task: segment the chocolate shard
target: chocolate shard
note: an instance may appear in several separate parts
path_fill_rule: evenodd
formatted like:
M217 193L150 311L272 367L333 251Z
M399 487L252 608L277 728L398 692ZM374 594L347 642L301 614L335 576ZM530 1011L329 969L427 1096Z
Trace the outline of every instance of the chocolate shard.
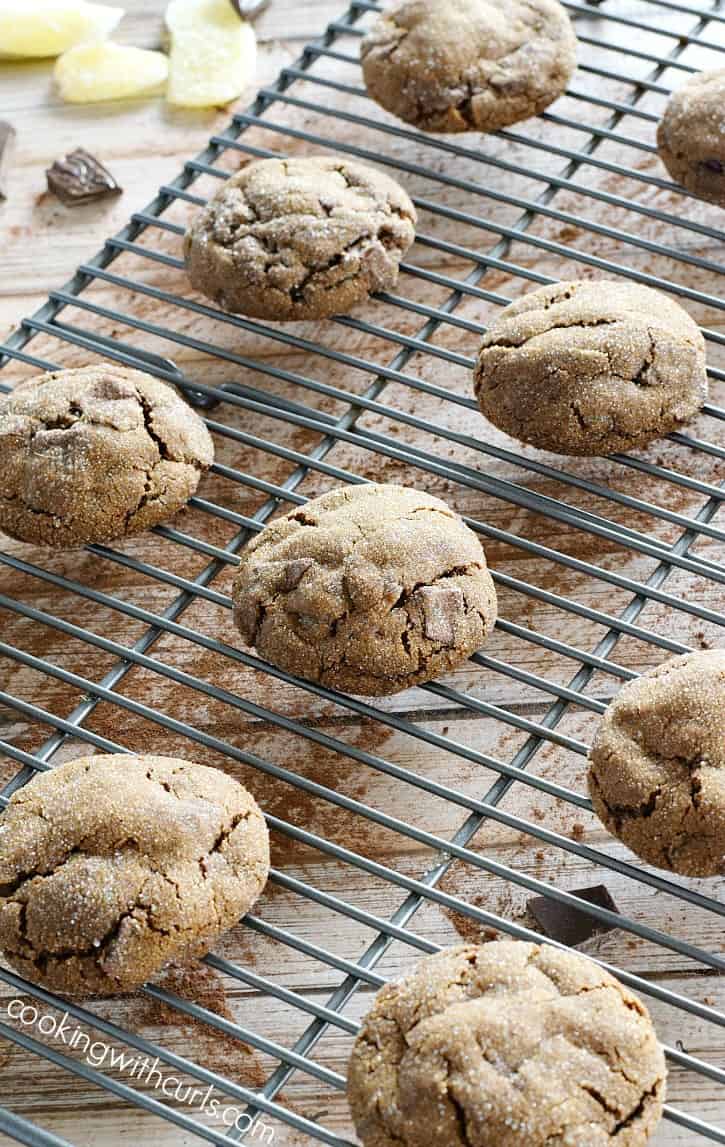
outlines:
M61 202L68 206L81 205L121 193L122 189L112 175L102 164L83 148L77 148L60 160L56 160L46 172L48 188Z
M7 192L6 179L15 142L16 134L15 130L9 122L0 120L0 200L7 199Z
M575 947L596 936L613 930L613 925L589 915L575 907L544 897L534 897L527 902L527 909L534 918L543 934L570 947ZM618 914L618 909L605 885L572 890L572 894L592 904Z
M289 561L284 570L282 588L283 592L290 592L297 587L306 572L315 564L313 559L300 558Z
M429 639L445 646L455 645L457 626L465 614L465 601L461 589L456 586L430 586L421 588L417 593L424 614L424 633Z

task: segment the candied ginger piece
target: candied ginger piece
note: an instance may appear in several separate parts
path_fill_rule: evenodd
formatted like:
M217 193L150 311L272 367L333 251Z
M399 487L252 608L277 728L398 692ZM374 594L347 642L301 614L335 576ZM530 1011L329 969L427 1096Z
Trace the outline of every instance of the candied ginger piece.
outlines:
M166 11L166 22L171 42L169 84L166 98L174 105L190 107L205 107L224 104L236 99L253 80L256 66L256 38L252 25L240 19L229 0L171 0Z
M56 63L54 76L62 98L69 102L82 103L116 99L152 93L157 90L166 82L168 75L168 59L163 53L121 45L108 41L77 45L61 56Z
M125 14L123 8L87 2L83 0L25 0L21 5L15 0L0 0L0 58L41 58L57 56L80 43L107 39Z

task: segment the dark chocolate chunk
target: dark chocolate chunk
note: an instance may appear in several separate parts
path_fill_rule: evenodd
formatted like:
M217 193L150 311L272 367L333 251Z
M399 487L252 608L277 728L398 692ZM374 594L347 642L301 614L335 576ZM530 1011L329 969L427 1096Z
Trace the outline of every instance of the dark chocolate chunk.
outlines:
M424 586L418 591L417 596L422 605L424 617L424 632L429 639L445 646L451 646L455 644L457 624L465 617L465 598L459 586Z
M614 926L587 914L576 907L544 897L534 897L527 902L527 907L544 935L572 947L579 945L597 935L612 931ZM618 913L618 910L606 886L600 885L588 888L572 890L572 894L596 906Z
M46 173L49 190L63 203L68 206L81 205L107 197L120 194L122 190L114 178L106 168L88 152L78 147L63 159L55 161Z
M315 564L313 559L309 558L302 558L289 561L284 569L282 586L283 592L290 592L297 587L306 572Z
M725 171L725 167L720 159L713 158L701 161L701 166L716 174L723 174Z
M16 135L15 129L6 121L0 120L0 200L7 198L7 189L5 180L14 146Z

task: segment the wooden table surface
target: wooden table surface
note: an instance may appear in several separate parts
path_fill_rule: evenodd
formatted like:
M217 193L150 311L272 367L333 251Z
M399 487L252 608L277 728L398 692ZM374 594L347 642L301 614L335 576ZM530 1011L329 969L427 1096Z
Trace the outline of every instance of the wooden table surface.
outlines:
M197 113L170 109L158 98L83 108L62 105L53 92L47 63L0 66L0 112L19 132L7 203L0 205L0 335L4 336L154 195L228 118L229 108ZM520 681L495 671L495 664L462 667L447 683L480 703L466 709L446 696L418 690L380 705L467 749L468 760L303 692L166 632L150 651L162 663L231 692L473 798L481 797L497 777L475 754L510 762L527 741L526 721L541 722L554 699L535 687L534 674L565 687L578 663L519 638L511 628L497 630L485 652L516 667ZM486 545L494 569L535 587L534 595L500 586L502 618L591 652L607 631L593 610L619 616L633 597L628 587L588 577L581 561L635 580L652 576L657 559L492 495L341 442L329 460L374 479L423 483L469 515L503 532ZM610 259L718 296L722 281L710 270L661 256L646 246L674 242L685 257L721 260L721 211L590 166L572 178L603 192L598 199L561 186L553 204L563 216L587 215L599 228L592 232L553 212L531 226L539 245L517 242L505 254L523 273L494 267L481 285L505 297L520 294L537 274L561 278L602 273L562 257L555 244L573 244L598 259ZM95 330L173 358L189 377L212 385L235 379L338 415L345 405L263 373L280 367L358 394L373 376L340 360L346 354L390 364L398 347L365 329L334 322L299 325L295 331L323 347L324 355L193 312L169 310L157 298L98 283L87 296L151 325L145 332L116 320L93 319ZM147 705L242 752L249 752L445 839L465 821L465 809L423 792L138 665L124 677L118 691L129 705ZM563 460L524 451L576 476L578 488L482 454L449 437L439 439L374 411L358 424L503 479L671 543L682 533L679 524L607 501L584 486L593 481L687 517L701 509L703 494L602 460ZM126 1143L184 1147L198 1139L0 1041L1 1103L81 1147ZM722 956L722 927L715 916L498 822L488 821L471 848L518 873L570 890L605 882L623 914ZM207 746L196 755L243 778L269 813L410 876L419 877L435 859L431 849L275 779ZM248 1087L260 1087L275 1058L141 993L92 1006L98 1013ZM472 210L471 192L410 169L407 181L414 193L453 210L446 215L422 212L421 228L437 242L416 247L413 258L430 279L403 277L400 291L421 306L442 306L448 294L434 276L464 276L472 267L447 242L490 251L497 237L459 221L454 209ZM312 1018L209 965L165 975L165 989L289 1048ZM272 860L279 871L387 920L404 900L404 891L275 831ZM707 1006L725 1006L723 980L680 954L619 929L591 941L585 950ZM324 1004L344 976L333 968L240 925L215 950L313 1005ZM178 591L118 561L85 553L51 554L8 542L6 550L49 571L158 614L172 603ZM374 935L363 923L343 918L277 882L269 886L256 915L347 960L357 960ZM343 0L274 0L257 25L260 48L256 86L270 82L341 9ZM139 639L146 626L126 615L0 565L0 591L127 647ZM4 610L2 639L70 674L98 683L116 662L115 654ZM106 162L125 190L113 202L69 211L46 193L44 170L56 158L80 144ZM504 811L625 861L630 855L585 811L518 783L501 802ZM195 749L179 731L165 730L137 711L101 701L84 724L91 732L132 749L190 756ZM444 893L528 926L527 889L457 860L441 881ZM556 727L565 740L547 744L533 757L532 772L546 781L583 792L584 762L571 743L590 742L597 719L593 709L574 705ZM382 399L395 410L515 451L517 446L462 407L392 382ZM440 327L432 340L443 356L413 355L404 370L457 395L470 393L469 371L444 354L475 355L477 331L465 325ZM476 155L457 161L421 142L337 124L335 136L459 179L481 179ZM0 688L61 718L85 696L78 685L9 659L0 664ZM486 141L487 154L523 167L519 175L486 166L486 188L525 198L543 191L527 167L562 173L566 159L499 139ZM650 999L661 1037L725 1071L723 1030ZM285 1087L280 1102L343 1136L352 1136L344 1098L327 1085L297 1071ZM638 623L663 638L697 648L723 643L719 626L662 601L646 604ZM196 578L208 559L155 533L113 548L183 578ZM670 1074L670 1102L698 1118L724 1123L725 1109L716 1082L675 1067ZM411 921L415 934L440 945L486 934L482 924L430 902ZM698 481L720 482L721 459L668 440L641 456ZM273 482L287 479L293 464L219 436L217 460ZM231 408L228 423L303 452L315 447L318 433ZM121 39L148 48L160 44L163 3L127 0ZM201 496L242 514L255 514L266 495L214 474L204 481ZM9 707L0 707L0 736L33 753L49 734L49 724ZM117 265L146 287L189 294L180 271L125 254ZM722 606L722 588L708 579L675 569L665 590L715 612ZM234 645L228 610L200 598L183 613L184 625ZM191 508L174 525L211 546L226 546L235 530L229 522ZM355 314L409 337L420 333L426 321L413 311L373 302ZM632 634L621 637L612 658L629 670L642 671L667 654ZM654 155L611 139L596 154L613 164L634 164L643 175L664 175ZM351 1040L346 1032L331 1029L314 1049L316 1062L343 1074ZM529 137L577 150L586 140L577 129L538 120L525 126ZM271 117L329 138L331 124L314 111L286 107ZM77 365L89 354L43 335L32 347L53 361ZM677 232L662 219L626 211L633 195L649 207L694 220L702 229ZM623 101L632 87L580 72L576 87ZM392 977L411 965L413 949L394 941L377 970ZM666 1122L653 1140L660 1147L702 1143L692 1131ZM488 322L498 307L469 296L456 312L472 324ZM604 124L610 112L568 97L556 109ZM723 334L722 311L692 297L686 304L708 327ZM596 672L584 691L595 702L612 698L617 678ZM486 203L486 218L511 227L521 212L495 200ZM515 545L516 536L550 547L574 561L562 564ZM620 131L651 142L653 122L629 116ZM248 137L256 146L305 148L256 128ZM693 546L694 555L722 562L723 545L706 537ZM725 445L719 423L702 418L692 434ZM307 496L327 488L333 480L313 470L299 488ZM310 1142L309 1136L275 1124L278 1147ZM178 236L155 231L148 244L178 254ZM371 998L364 989L345 1008L346 1017L359 1018ZM642 17L652 4L611 0L617 11ZM642 242L624 253L611 228L629 230ZM549 594L563 594L580 605L579 615L558 609ZM722 896L722 880L688 883L708 895ZM171 345L150 330L155 323L172 326L178 337ZM82 741L67 740L55 761L78 755ZM653 92L638 106L660 113L663 97ZM234 354L256 358L262 372L233 363ZM610 34L595 16L579 33ZM226 362L203 351L210 340L226 349ZM224 569L212 586L227 593L232 569ZM0 781L14 774L14 763L0 757ZM337 75L355 85L360 78L341 62ZM8 382L29 372L15 364L2 373ZM512 719L499 720L480 706L494 704ZM672 87L682 76L671 68L661 82ZM302 86L301 96L320 99L320 88ZM720 346L710 345L711 362L722 367ZM167 217L183 222L185 211L175 205ZM68 312L68 321L91 321L81 312ZM196 186L205 194L215 182L205 177Z

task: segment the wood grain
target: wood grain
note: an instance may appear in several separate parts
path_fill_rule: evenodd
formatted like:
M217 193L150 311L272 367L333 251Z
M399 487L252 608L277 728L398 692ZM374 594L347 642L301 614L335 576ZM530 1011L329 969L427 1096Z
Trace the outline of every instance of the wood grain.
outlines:
M451 293L435 276L461 280L472 273L476 254L496 256L478 284L493 297L464 296L456 312L468 325L441 324L429 337L438 356L414 352L400 367L408 381L388 382L377 409L360 414L359 430L390 436L399 452L421 447L434 455L433 471L372 448L369 439L336 443L326 460L365 477L423 485L483 525L491 567L510 581L499 588L502 619L573 648L591 652L607 633L606 617L626 610L633 593L606 576L644 582L657 570L657 557L628 548L622 530L635 530L665 547L681 536L682 524L614 501L606 494L631 495L685 519L699 513L705 497L685 482L721 482L721 459L673 441L656 444L643 456L684 479L669 482L607 460L559 459L519 447L463 406L420 390L429 383L465 400L480 330L499 309L494 297L515 297L539 279L602 275L600 259L719 298L722 280L714 269L680 262L679 254L720 264L719 211L636 177L665 175L651 151L653 120L625 115L614 139L600 139L595 158L636 172L630 176L585 163L573 171L537 143L581 153L589 138L582 125L605 125L612 110L571 94L553 109L558 118L520 124L510 138L465 137L466 157L452 159L442 140L411 138L359 96L337 92L315 79L360 86L355 65L324 58L289 93L319 110L278 100L266 117L278 130L253 126L218 162L226 170L244 160L243 144L301 153L307 146L286 131L314 133L318 149L362 148L384 165L408 165L401 179L422 204L419 242L396 291L409 308L378 300L356 310L352 324L332 321L295 326L309 347L290 346L279 329L198 312L181 271L149 259L149 251L179 257L179 237L152 227L111 268L134 288L94 282L82 298L121 315L111 320L69 307L63 320L172 360L192 380L215 386L233 380L336 417L426 324L416 307L442 307ZM514 762L527 745L527 722L541 722L556 699L535 677L566 687L580 663L499 627L484 651L491 663L462 667L445 682L456 694L417 690L379 703L382 714L406 719L434 743L283 682L203 644L208 638L236 646L227 602L197 597L179 618L185 633L163 632L148 649L158 668L134 664L118 686L118 704L100 700L85 723L87 731L128 748L194 756L242 778L272 815L407 878L420 879L439 859L430 846L381 823L384 815L449 840L499 775L491 762ZM0 107L19 132L8 203L0 206L0 335L4 336L154 195L228 120L229 108L187 114L154 99L77 109L58 104L45 63L0 66ZM471 838L475 855L510 870L511 880L460 859L450 863L439 888L471 908L531 927L523 878L569 890L603 881L627 918L723 955L720 918L538 838L544 829L618 860L632 859L587 812L519 782L502 799L503 812L526 820L529 832L489 818ZM91 602L36 575L0 567L0 592L130 650L147 629L125 606L160 615L177 599L173 578L195 579L209 560L193 543L224 548L236 534L234 524L192 505L172 525L192 542L181 546L161 531L113 547L104 555L46 552L6 542L7 553L106 597ZM167 1147L185 1147L197 1138L5 1043L0 1043L3 1103L81 1147L150 1142ZM7 657L0 665L0 688L50 713L50 723L8 707L0 709L0 735L26 751L35 752L51 731L52 716L66 717L117 663L117 652L3 609L3 641L54 666L54 675ZM142 995L88 1005L98 1014L245 1086L260 1088L277 1061L244 1041ZM167 991L289 1048L313 1017L286 1001L201 964L162 977ZM279 872L385 920L405 902L406 890L276 830L272 857ZM301 1008L324 1004L344 978L334 967L241 925L222 940L218 954L298 995ZM256 912L262 920L344 960L356 961L376 935L366 924L272 881ZM724 1006L722 980L683 955L619 929L593 941L587 950L662 987L712 1007ZM662 586L675 602L647 602L636 621L647 633L697 648L722 643L721 629L676 604L722 609L721 582L674 569ZM268 84L339 11L339 0L275 0L259 22L259 85ZM44 170L55 157L80 144L104 159L126 190L111 204L72 211L46 195ZM583 792L585 761L573 748L592 739L597 710L575 704L563 714L556 731L570 741L544 741L529 769L541 782ZM723 1029L656 1000L651 1005L662 1039L725 1069ZM345 1137L352 1133L342 1094L297 1070L286 1084L280 1102ZM304 454L320 442L323 433L226 404L211 415L229 427ZM490 928L446 904L428 903L412 917L411 932L429 943L488 936ZM655 24L659 31L638 34L637 51L657 55L670 51L684 16L643 1L608 0L607 9ZM670 1101L698 1118L722 1123L725 1110L717 1083L676 1067L671 1073ZM288 480L295 462L217 434L217 460L273 484ZM199 491L205 500L250 517L263 506L266 494L216 472ZM155 48L162 42L162 3L129 0L119 36L127 42ZM521 504L520 492L562 501L612 524L608 538ZM540 196L556 173L568 179L522 237L497 247L497 229L517 226L523 202ZM571 88L581 96L624 102L636 95L633 85L581 68ZM665 650L635 634L621 637L611 657L636 673L664 659ZM587 44L580 58L589 67L644 77L653 64ZM314 1046L315 1062L344 1074L351 1036L333 1027ZM88 352L43 335L33 342L33 353L70 366L88 360ZM375 970L385 977L401 974L416 956L415 948L394 940ZM627 45L628 29L593 17L577 22L580 35ZM597 671L584 690L595 703L611 700L620 678ZM684 301L700 321L721 335L724 313L715 302ZM657 1147L689 1147L697 1137L667 1122L654 1137ZM722 563L723 543L703 536L690 549L695 557ZM691 432L723 447L722 423L703 416ZM718 55L691 44L680 59L693 67L708 66ZM334 480L312 468L298 488L311 497ZM343 1009L346 1018L360 1018L372 990L364 985ZM275 1144L294 1147L311 1139L275 1122ZM416 777L456 790L457 803L415 787ZM657 90L640 97L638 108L657 116L664 97ZM71 758L86 747L81 737L66 741L54 761ZM232 560L211 583L215 592L229 594ZM687 884L713 897L722 896L723 880ZM124 563L126 557L151 563L166 583ZM328 789L331 800L299 789L296 776ZM452 464L472 467L473 484L457 482ZM164 217L183 225L189 210L179 202ZM670 66L657 82L672 87L684 74ZM591 618L562 608L549 595L563 595ZM552 549L550 558L521 547L518 538ZM499 661L529 676L521 681L496 670ZM711 365L724 366L722 346L709 344ZM552 468L538 474L521 466L521 456ZM358 44L347 36L334 46L354 57ZM218 181L204 175L194 189L208 195ZM2 373L9 382L30 372L14 364ZM305 387L306 379L338 389L338 396ZM360 802L370 816L342 807L337 799ZM706 39L724 42L720 25L708 26ZM386 771L386 762L409 773L410 783ZM0 775L9 780L16 766L4 757ZM154 290L175 292L172 304L154 298ZM3 984L0 1002L16 994Z

